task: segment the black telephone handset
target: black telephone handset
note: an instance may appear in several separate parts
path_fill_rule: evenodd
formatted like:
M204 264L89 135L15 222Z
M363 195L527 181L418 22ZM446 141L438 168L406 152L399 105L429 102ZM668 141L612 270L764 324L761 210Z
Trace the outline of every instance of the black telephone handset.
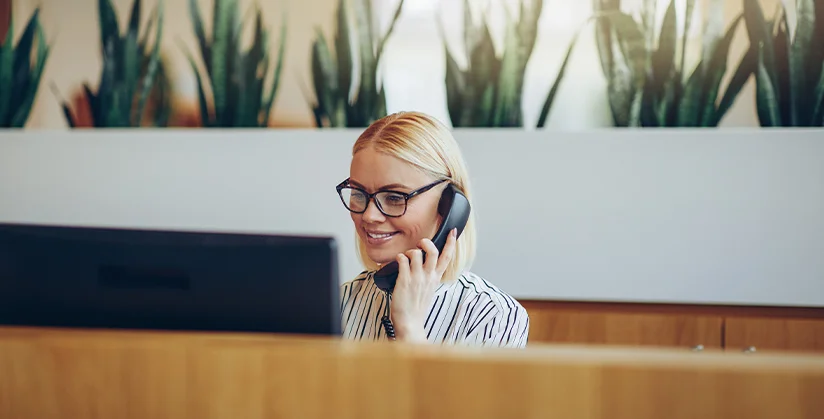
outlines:
M465 195L453 184L449 184L443 191L438 207L438 211L442 218L442 224L432 240L438 250L442 251L446 243L449 234L453 227L457 229L457 236L459 238L465 227L469 217L471 209L469 202ZM391 293L394 288L399 272L397 260L392 262L384 266L374 274L373 278L376 284L381 290Z

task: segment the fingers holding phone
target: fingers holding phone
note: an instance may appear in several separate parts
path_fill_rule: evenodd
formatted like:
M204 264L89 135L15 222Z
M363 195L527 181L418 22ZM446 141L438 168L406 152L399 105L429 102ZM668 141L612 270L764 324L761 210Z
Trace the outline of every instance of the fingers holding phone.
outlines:
M398 255L397 260L399 266L398 277L392 298L391 317L396 329L398 339L420 341L425 341L426 337L423 329L426 316L434 298L435 292L442 279L443 275L453 258L457 239L455 229L449 235L443 250L439 252L437 248L431 240L425 239L421 241L419 249L412 249Z

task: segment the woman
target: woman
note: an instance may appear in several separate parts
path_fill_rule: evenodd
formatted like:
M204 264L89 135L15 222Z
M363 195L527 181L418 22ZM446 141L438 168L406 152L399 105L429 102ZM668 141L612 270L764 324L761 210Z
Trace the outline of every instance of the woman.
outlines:
M448 128L430 116L416 112L402 112L387 116L375 122L362 133L354 145L349 178L338 186L338 193L350 213L356 230L359 255L367 270L341 286L341 306L343 337L351 339L387 339L387 329L394 329L394 339L399 341L510 347L525 347L528 337L529 319L526 311L517 301L486 280L467 270L474 255L475 243L474 217L472 213L459 239L452 230L442 252L438 252L431 240L440 225L441 217L436 209L442 192L451 182L471 201L467 170L457 144ZM380 290L372 279L374 274L383 264L398 261L399 274L392 294ZM387 314L392 324L384 325L381 320ZM422 251L426 253L426 261L422 262Z

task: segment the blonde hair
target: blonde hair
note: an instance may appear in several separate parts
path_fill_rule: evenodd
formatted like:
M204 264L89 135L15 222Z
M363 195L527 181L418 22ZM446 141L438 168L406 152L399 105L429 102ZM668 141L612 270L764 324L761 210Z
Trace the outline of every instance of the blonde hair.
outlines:
M467 168L457 143L448 127L433 117L420 112L398 112L384 117L372 123L357 139L352 150L352 155L368 147L372 147L377 151L393 156L414 166L436 180L446 179L464 194L472 205L472 198ZM458 238L453 259L442 277L442 282L455 279L470 266L475 256L476 242L475 220L474 211L471 211L466 227ZM367 270L377 270L380 266L368 256L363 242L356 233L357 250L359 258Z

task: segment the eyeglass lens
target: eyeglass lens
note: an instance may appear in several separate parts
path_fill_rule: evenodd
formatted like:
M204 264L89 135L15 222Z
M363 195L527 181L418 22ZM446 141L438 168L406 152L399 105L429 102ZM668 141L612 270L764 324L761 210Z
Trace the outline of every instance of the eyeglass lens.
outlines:
M378 192L375 197L380 210L387 215L392 216L400 216L405 212L406 204L406 198L401 194L390 192ZM356 189L346 188L342 188L340 192L343 201L349 210L358 213L365 211L368 203L368 196L362 191Z

